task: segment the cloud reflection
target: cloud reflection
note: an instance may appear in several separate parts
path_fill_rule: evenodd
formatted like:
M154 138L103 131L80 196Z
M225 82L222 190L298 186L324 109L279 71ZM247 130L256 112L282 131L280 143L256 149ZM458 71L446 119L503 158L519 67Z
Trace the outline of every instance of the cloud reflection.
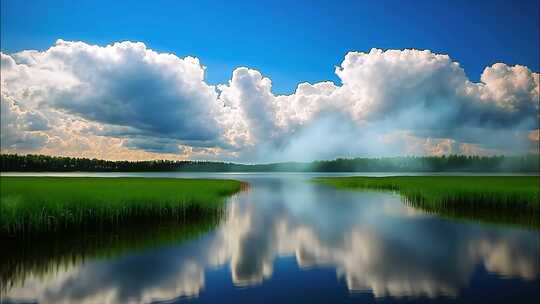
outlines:
M281 256L294 256L300 268L316 267L322 265L335 267L338 280L343 280L350 291L371 291L376 297L437 296L457 296L462 289L468 286L474 271L482 263L489 272L504 276L533 280L538 278L538 232L452 222L413 210L401 204L398 196L382 193L341 192L319 185L276 178L253 180L251 189L232 198L226 219L217 230L201 238L174 246L123 256L115 259L91 261L65 270L52 277L41 279L30 277L23 285L12 288L7 295L9 299L34 299L42 303L145 303L154 301L197 296L205 287L205 270L228 264L233 284L241 286L260 284L271 278L275 259Z

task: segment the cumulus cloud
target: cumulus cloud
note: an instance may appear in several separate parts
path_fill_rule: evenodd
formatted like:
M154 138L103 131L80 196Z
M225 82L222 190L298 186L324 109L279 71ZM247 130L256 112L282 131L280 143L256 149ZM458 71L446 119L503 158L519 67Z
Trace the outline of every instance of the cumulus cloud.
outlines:
M10 115L20 117L15 127L12 121L3 138L2 148L17 152L23 145L38 152L55 142L81 142L103 137L117 142L117 153L134 153L135 158L164 155L186 158L208 157L244 161L308 160L343 156L466 153L521 153L539 151L533 134L539 127L539 75L524 66L497 63L484 69L479 82L470 82L461 66L447 55L436 54L428 50L387 50L373 49L368 52L348 52L335 72L341 82L300 83L292 94L284 95L272 94L272 82L259 71L243 67L235 69L230 80L225 84L211 85L204 80L205 67L194 57L184 57L153 51L140 42L120 42L105 46L59 40L45 51L28 50L13 54L2 54L2 99L16 100L21 110L9 110ZM76 121L86 132L73 133L62 129L69 121ZM103 154L89 144L87 154Z
M49 129L48 122L39 112L27 111L22 110L15 102L8 97L1 93L0 100L1 105L0 112L0 142L2 147L12 147L23 150L39 148L48 141L48 137L40 131L44 131Z
M276 112L275 105L275 97L271 92L271 83L270 79L263 77L259 71L243 68L238 68L233 71L232 78L228 85L220 85L220 98L226 106L239 109L239 119L244 119L249 130L249 135L253 142L257 142L270 139L274 136L274 130L276 127L276 121L275 116Z
M171 54L156 53L141 43L124 42L102 47L89 45L81 42L70 42L59 40L54 46L43 52L21 52L7 58L5 87L10 94L23 97L28 90L34 91L35 102L93 121L108 125L128 127L132 133L116 134L120 136L142 135L155 138L164 138L177 141L188 140L195 146L199 142L205 143L209 141L219 146L219 134L214 112L218 110L215 90L204 82L204 68L197 59L192 57L180 58ZM54 74L59 81L43 81L31 78L34 74ZM128 145L137 145L140 140L130 140ZM32 79L24 86L20 84L26 81L26 76ZM142 147L151 145L143 142Z

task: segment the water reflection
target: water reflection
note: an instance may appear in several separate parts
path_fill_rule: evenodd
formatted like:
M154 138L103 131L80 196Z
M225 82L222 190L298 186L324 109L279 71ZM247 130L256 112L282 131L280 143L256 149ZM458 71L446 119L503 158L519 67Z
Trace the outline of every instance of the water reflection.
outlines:
M201 292L213 293L211 289L205 290L205 273L224 265L230 268L228 274L235 286L260 286L272 279L275 261L285 256L295 257L299 268L288 271L300 271L323 266L336 268L337 280L343 280L350 292L371 292L376 297L434 297L442 296L459 297L461 291L468 288L476 269L481 265L501 280L505 277L519 278L526 281L538 281L538 232L449 221L432 216L403 205L397 195L372 192L345 192L306 182L303 178L263 177L244 176L251 184L250 190L233 197L228 207L227 216L215 230L197 239L152 250L126 253L118 257L92 260L65 267L48 276L27 276L25 280L7 292L7 300L36 300L42 303L143 303L187 297L197 297Z

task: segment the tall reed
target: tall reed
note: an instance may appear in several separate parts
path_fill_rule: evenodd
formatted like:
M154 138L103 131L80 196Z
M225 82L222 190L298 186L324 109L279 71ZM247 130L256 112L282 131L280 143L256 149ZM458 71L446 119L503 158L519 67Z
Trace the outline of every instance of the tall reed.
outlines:
M208 214L218 212L226 197L240 190L245 186L242 182L231 180L199 179L147 178L95 178L63 177L0 177L0 233L8 235L86 228L94 226L115 225L135 221L146 221L158 218L182 220L186 218L203 217Z
M540 180L538 176L397 176L395 177L328 177L314 178L316 182L327 184L340 188L351 189L366 189L394 191L400 193L407 204L420 208L426 211L451 217L477 219L486 221L516 224L524 226L540 226L540 221L538 216L540 209L539 196Z

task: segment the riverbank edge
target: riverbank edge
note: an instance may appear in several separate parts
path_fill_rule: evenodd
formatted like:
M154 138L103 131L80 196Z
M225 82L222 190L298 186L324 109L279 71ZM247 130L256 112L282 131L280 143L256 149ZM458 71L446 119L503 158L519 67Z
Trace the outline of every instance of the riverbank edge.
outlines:
M540 180L539 176L486 176L407 176L373 177L354 176L348 177L318 177L312 178L313 182L329 185L339 189L352 190L390 191L400 194L404 203L432 214L440 215L447 218L516 226L521 228L540 229L540 221L539 217L540 207L539 199Z

